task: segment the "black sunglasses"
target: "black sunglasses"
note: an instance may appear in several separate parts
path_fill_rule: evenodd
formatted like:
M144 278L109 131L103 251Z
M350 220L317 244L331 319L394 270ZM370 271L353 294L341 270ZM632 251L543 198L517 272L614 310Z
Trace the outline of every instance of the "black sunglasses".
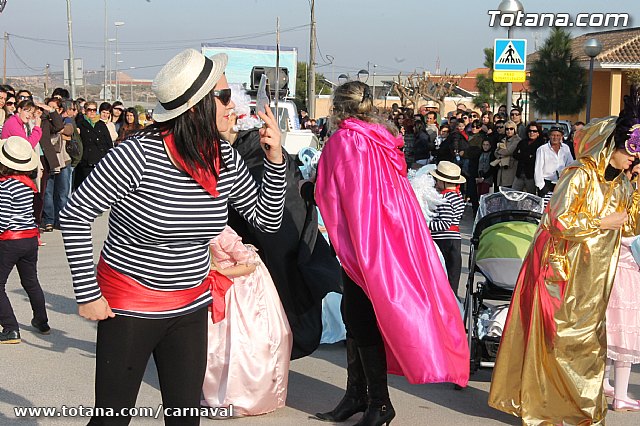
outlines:
M225 89L217 90L213 90L213 96L218 98L223 105L226 106L230 103L231 99L231 91L230 87Z
M85 111L91 111L96 112L97 110L97 108L85 108Z
M15 104L15 102L10 101L5 103L5 104L9 106L11 106Z
M539 131L537 130L532 129L528 130L528 133L539 133Z

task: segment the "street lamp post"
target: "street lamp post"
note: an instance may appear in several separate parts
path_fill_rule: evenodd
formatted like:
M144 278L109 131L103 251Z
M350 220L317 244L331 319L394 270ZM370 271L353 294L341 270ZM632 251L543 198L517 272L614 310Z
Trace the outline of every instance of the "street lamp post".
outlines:
M502 0L497 9L500 10L501 14L510 14L515 15L518 11L523 12L524 8L522 4L519 0ZM507 86L507 114L511 113L510 112L513 101L512 83L508 81ZM508 26L508 31L507 38L511 39L512 26ZM498 54L498 52L494 52L494 54Z
M73 100L76 98L75 81L75 68L73 47L72 32L71 7L70 0L67 0L67 12L68 34L69 56L69 72L70 94Z
M108 46L108 30L107 7L107 0L104 0L104 66L103 97L106 102L107 98L107 76L108 68L107 64L109 59L108 52L109 51Z
M119 100L120 96L119 95L119 85L118 68L118 64L120 61L118 60L118 56L116 56L115 73L115 100ZM118 39L118 28L124 25L125 23L121 21L115 21L114 24L116 28L116 35L115 39L116 47L115 55L119 55L120 54L119 50Z
M108 41L109 45L108 50L108 66L107 70L108 80L108 97L105 93L105 101L111 101L112 97L115 92L113 85L113 80L112 71L113 73L112 57L111 53L112 49L112 43L114 43L116 39L114 38L109 38Z
M585 42L584 46L584 50L586 54L590 57L589 74L588 81L587 102L586 109L586 122L589 123L591 116L591 108L592 92L593 76L594 60L597 55L602 51L602 45L598 40L594 38L590 38Z
M372 88L372 96L373 104L375 107L375 88L376 80L375 82L377 64L373 64L373 71Z

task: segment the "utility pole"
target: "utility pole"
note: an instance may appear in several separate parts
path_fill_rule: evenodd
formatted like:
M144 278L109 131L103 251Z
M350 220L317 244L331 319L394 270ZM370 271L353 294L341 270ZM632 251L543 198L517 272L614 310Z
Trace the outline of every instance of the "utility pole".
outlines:
M50 64L47 63L45 67L45 73L46 75L44 89L44 94L43 99L45 99L46 98L48 93L49 93L49 74Z
M104 15L104 72L103 93L103 97L106 102L107 100L107 66L108 56L107 58L108 52L108 31L107 8L107 0L104 0L104 6L105 10Z
M308 73L307 84L308 114L310 118L315 118L315 62L316 40L315 17L315 0L311 0L311 17L310 40L309 63L307 69Z
M68 31L69 59L69 78L71 97L72 99L76 99L75 82L75 68L73 48L72 33L71 7L71 0L67 0L67 9Z
M8 33L4 31L4 42L3 61L3 84L6 84L6 56L8 40Z

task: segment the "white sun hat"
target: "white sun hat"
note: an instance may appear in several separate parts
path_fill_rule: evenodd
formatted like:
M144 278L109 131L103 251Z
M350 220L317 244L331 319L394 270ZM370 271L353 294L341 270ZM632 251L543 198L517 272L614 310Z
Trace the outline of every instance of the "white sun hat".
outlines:
M29 142L23 138L18 136L12 136L7 139L0 141L0 163L9 168L18 171L32 171L37 167L39 158Z
M436 170L430 170L430 173L437 179L445 182L452 183L465 183L467 179L463 176L461 176L461 168L457 165L451 162L447 161L441 161L437 166Z
M226 54L222 53L207 58L195 49L187 49L174 57L158 72L152 84L152 90L158 101L153 113L153 119L158 122L165 122L180 115L199 102L213 89L224 72L228 58Z

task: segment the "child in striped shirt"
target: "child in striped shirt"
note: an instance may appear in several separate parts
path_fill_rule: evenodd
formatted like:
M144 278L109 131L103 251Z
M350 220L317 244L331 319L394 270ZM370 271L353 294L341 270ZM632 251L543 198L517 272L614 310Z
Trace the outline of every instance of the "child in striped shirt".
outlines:
M435 216L429 224L429 228L433 239L439 248L445 260L445 264L450 285L455 295L457 296L462 265L461 242L459 223L464 212L465 204L459 186L467 180L462 176L460 167L450 161L441 161L435 170L430 171L436 181L436 188L447 202L440 205L436 208Z
M50 330L45 304L44 295L37 276L38 239L39 231L35 223L33 208L34 195L37 191L36 186L29 176L38 166L38 157L28 141L18 136L12 136L5 140L0 140L0 325L3 329L0 333L0 344L21 343L19 326L6 292L7 279L13 268L17 266L22 285L28 296L33 312L32 326L43 334L49 334Z

